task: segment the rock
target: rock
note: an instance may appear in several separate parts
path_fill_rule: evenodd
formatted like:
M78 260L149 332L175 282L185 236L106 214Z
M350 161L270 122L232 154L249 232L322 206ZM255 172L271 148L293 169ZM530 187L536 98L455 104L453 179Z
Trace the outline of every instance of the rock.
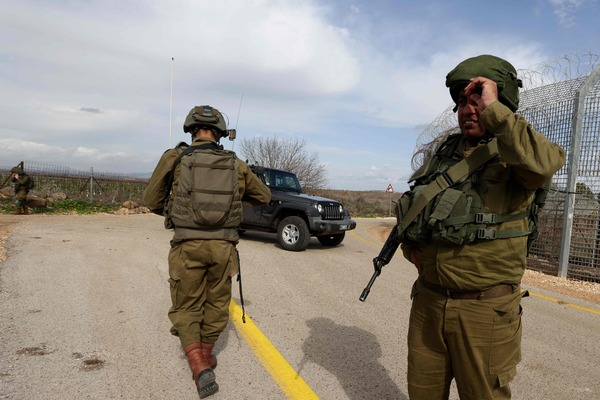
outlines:
M123 208L129 209L131 210L139 207L139 206L136 202L128 200L129 201L125 201L122 206L123 206Z
M47 196L47 199L50 201L59 201L66 200L68 196L67 195L66 193L62 192L55 192L57 193L53 193Z

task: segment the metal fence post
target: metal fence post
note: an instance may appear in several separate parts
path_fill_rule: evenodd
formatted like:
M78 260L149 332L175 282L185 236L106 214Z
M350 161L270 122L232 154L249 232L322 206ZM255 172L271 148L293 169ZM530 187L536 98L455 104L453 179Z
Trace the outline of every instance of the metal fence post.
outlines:
M561 240L561 247L559 259L558 276L562 278L566 278L568 273L569 260L574 213L576 187L579 165L579 157L581 149L582 122L585 112L585 101L587 96L590 91L600 80L600 64L590 74L583 83L574 98L574 105L572 125L572 138L570 148L568 164L567 192L565 200L563 230Z
M90 170L90 177L89 190L89 194L90 202L93 202L93 192L94 178L93 167L91 167Z

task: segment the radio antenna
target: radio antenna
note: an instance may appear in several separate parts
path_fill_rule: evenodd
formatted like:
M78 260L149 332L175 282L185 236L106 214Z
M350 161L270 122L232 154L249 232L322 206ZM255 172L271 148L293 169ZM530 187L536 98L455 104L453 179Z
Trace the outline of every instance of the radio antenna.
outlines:
M243 94L242 92L238 109L238 114L236 119L235 128L237 132L237 128L240 114L241 110L242 102L243 98ZM235 140L232 144L232 152L235 144Z
M171 147L172 129L172 114L173 94L173 75L174 57L172 57L171 68L170 90L170 97L169 114L170 118L169 123L169 147Z

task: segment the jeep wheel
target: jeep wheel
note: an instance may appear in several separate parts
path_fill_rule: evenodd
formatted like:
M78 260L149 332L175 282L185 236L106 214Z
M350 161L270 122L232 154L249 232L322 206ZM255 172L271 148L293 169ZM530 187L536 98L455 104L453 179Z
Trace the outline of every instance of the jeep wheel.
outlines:
M344 231L343 233L320 236L317 237L320 243L326 246L336 246L340 244L344 239L345 235Z
M285 250L296 251L304 250L308 246L310 239L310 233L307 224L301 217L293 216L285 217L278 225L277 232L277 238L279 243Z

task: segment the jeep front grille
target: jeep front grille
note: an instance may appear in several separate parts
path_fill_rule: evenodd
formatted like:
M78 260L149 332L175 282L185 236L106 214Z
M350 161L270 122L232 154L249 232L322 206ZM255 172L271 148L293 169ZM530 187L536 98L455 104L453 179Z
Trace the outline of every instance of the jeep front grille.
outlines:
M321 214L323 219L326 220L337 220L342 219L342 216L340 212L340 206L338 205L323 205L323 210Z

